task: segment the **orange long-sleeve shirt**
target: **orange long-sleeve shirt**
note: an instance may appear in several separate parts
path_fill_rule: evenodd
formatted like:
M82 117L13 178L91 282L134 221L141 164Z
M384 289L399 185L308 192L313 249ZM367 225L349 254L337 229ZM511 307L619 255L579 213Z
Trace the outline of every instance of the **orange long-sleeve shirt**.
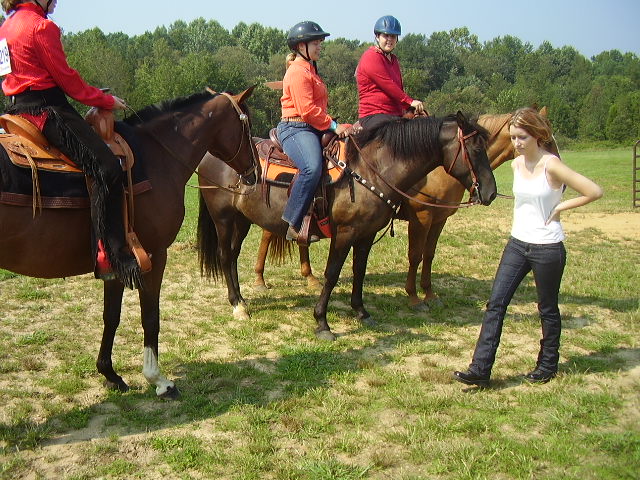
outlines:
M316 129L321 131L329 129L332 119L327 113L328 99L328 92L325 84L309 62L303 61L292 61L288 67L283 80L283 94L281 98L282 117L299 117Z

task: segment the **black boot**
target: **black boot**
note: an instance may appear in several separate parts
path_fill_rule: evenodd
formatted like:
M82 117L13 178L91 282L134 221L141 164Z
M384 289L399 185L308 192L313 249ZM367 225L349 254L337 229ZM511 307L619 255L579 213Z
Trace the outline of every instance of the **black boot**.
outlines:
M142 288L142 273L136 259L130 250L125 237L125 232L122 214L123 200L123 194L122 189L114 188L110 193L105 202L105 225L104 242L107 255L117 279L127 287L133 289Z

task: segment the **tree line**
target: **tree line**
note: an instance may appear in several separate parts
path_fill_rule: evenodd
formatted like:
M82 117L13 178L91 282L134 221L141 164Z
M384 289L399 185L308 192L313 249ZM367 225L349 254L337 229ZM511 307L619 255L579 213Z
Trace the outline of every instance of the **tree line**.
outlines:
M601 141L622 144L640 139L640 60L637 55L616 50L605 51L589 59L570 46L555 48L546 41L537 48L512 36L498 37L483 43L465 27L426 35L413 33L402 36L395 51L401 62L406 90L412 97L422 99L431 114L442 115L461 110L467 114L504 113L528 105L547 105L555 132L562 140ZM71 66L77 69L90 84L109 88L117 95L123 98L135 109L154 103L199 91L208 86L215 90L238 92L254 84L258 86L249 102L255 135L264 137L280 118L279 93L266 87L264 82L282 79L285 71L286 31L257 24L238 23L230 32L216 21L199 18L190 22L178 21L134 37L119 33L106 34L97 28L63 35L63 43ZM360 55L372 44L343 38L325 41L318 69L329 88L330 113L345 123L357 120L357 92L354 74Z

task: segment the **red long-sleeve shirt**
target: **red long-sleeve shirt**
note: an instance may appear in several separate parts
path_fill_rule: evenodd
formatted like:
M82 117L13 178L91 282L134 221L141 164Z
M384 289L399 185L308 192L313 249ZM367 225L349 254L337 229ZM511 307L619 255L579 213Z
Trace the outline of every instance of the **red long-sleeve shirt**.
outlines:
M362 54L356 72L356 76L359 98L359 119L374 114L387 114L401 116L414 100L404 92L399 62L396 56L391 54L389 59L379 48L372 46Z
M318 130L323 131L329 129L332 119L327 113L328 103L328 92L326 86L314 70L310 62L292 61L288 67L283 80L283 94L281 98L282 117L300 117L306 122Z
M70 97L86 105L109 109L114 105L113 96L102 92L99 88L88 85L77 72L69 66L62 46L60 28L52 21L45 18L42 8L35 4L25 3L16 5L16 11L6 19L0 28L0 39L6 38L11 60L11 73L7 74L2 84L4 95L16 95L28 89L35 90L42 90L58 86Z

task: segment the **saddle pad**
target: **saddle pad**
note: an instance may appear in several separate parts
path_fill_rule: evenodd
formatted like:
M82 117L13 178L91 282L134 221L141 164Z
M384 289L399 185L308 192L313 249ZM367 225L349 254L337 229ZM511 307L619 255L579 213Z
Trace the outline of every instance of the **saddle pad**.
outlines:
M263 174L263 180L274 185L281 186L288 186L298 171L298 169L287 155L270 139L262 139L255 144L258 152ZM328 161L325 155L325 160L327 171L325 178L325 184L331 185L337 182L341 177L343 173L343 169L333 162ZM339 148L339 152L337 158L344 161L346 147L343 141L338 142Z
M38 170L42 208L86 208L90 207L84 172L74 173L63 173L55 171ZM33 206L33 186L31 169L18 167L11 162L4 148L0 148L0 203L21 206ZM133 169L134 194L140 194L153 188L147 178L143 161L135 161ZM143 159L142 152L139 152L132 134L126 130L127 125L117 122L116 129L133 149L138 159Z

